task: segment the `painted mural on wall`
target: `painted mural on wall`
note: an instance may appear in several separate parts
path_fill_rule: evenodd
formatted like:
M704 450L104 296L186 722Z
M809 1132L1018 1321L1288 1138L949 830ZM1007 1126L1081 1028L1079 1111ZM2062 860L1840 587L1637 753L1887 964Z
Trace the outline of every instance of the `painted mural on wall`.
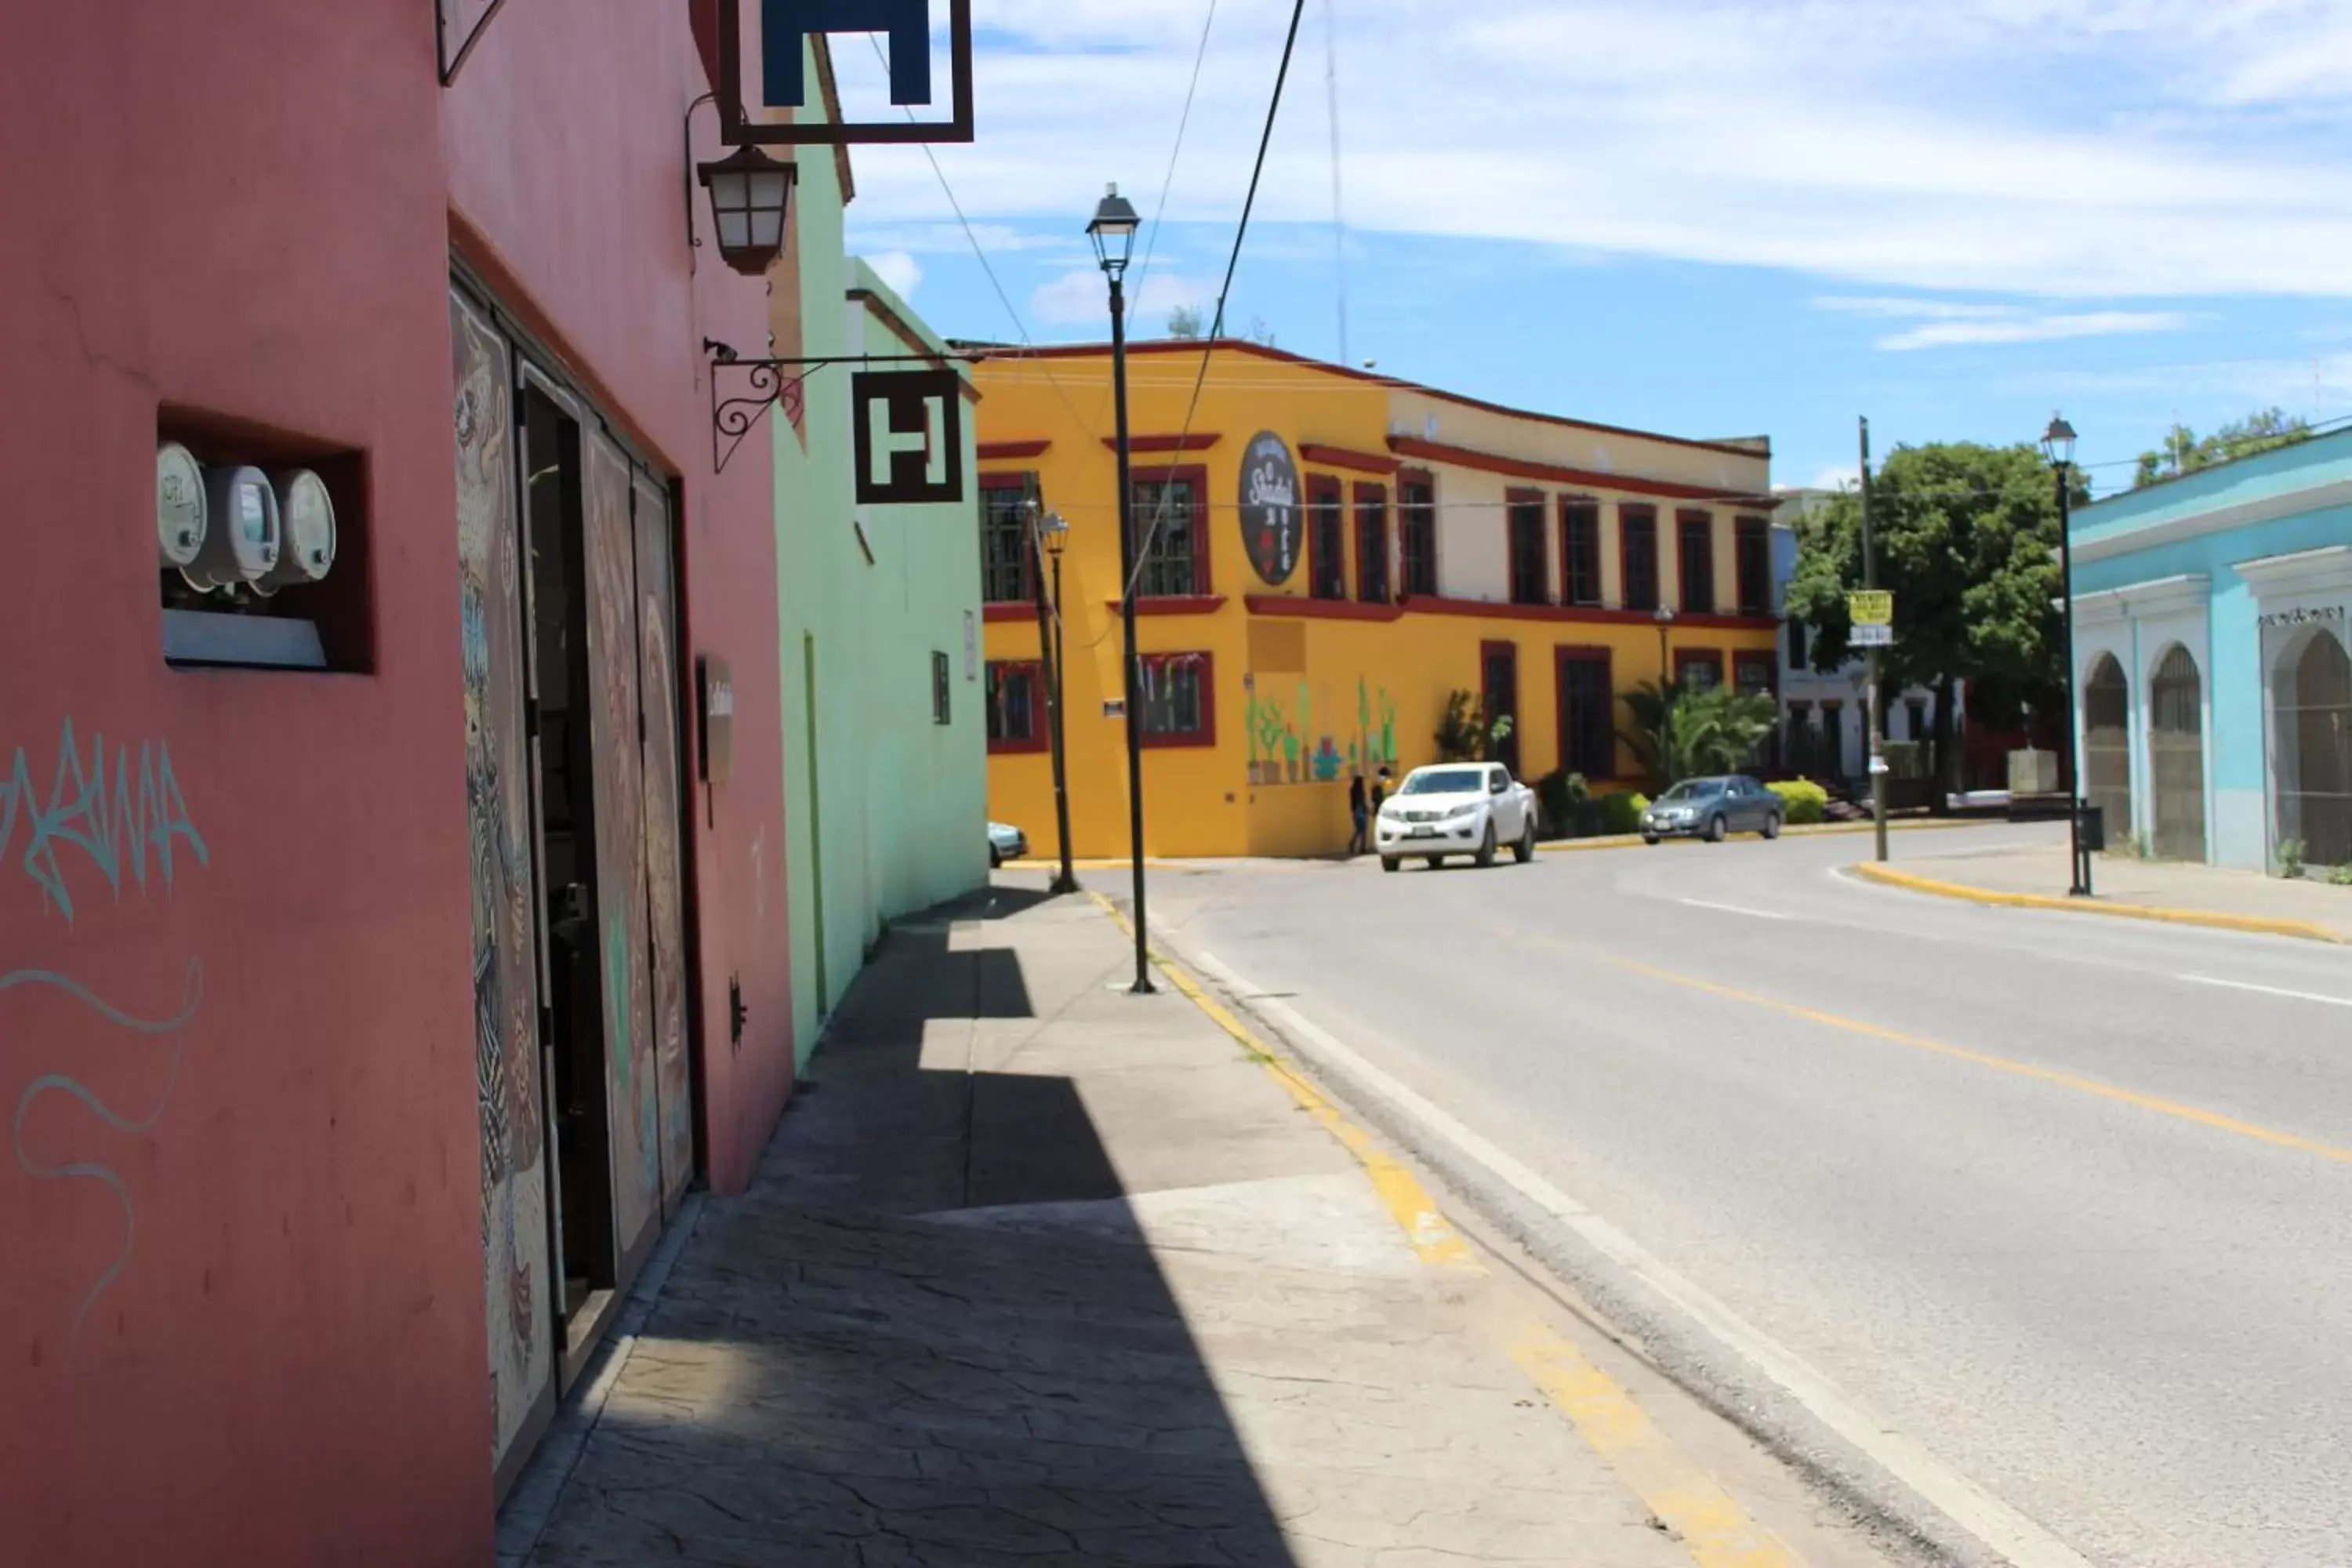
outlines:
M643 762L646 823L646 872L648 889L653 1042L658 1089L661 1190L666 1206L680 1198L694 1172L690 1068L686 1020L686 957L679 841L681 751L674 637L676 595L668 497L641 476L635 487L639 668L644 716Z
M661 1194L661 1145L655 1049L646 873L646 793L639 738L640 689L631 472L619 448L598 432L586 435L584 515L592 745L596 807L597 901L616 1240L625 1253L656 1216Z
M1375 689L1360 678L1354 694L1354 728L1347 731L1316 731L1313 722L1318 710L1314 684L1302 679L1286 698L1269 691L1272 682L1253 678L1246 687L1245 726L1249 744L1248 782L1254 785L1336 782L1361 773L1369 776L1381 765L1398 769L1396 702L1385 688Z
M482 1226L495 1461L503 1459L542 1392L553 1384L547 1174L537 1024L537 970L530 764L524 718L525 651L514 478L510 352L506 342L461 300L453 300L454 400L463 689L472 897L473 963L482 1194Z
M73 1059L57 1061L61 1032L53 1018L8 1045L28 1047L35 1071L15 1096L9 1121L11 1152L17 1167L37 1183L93 1186L108 1194L120 1215L120 1236L101 1245L102 1264L85 1276L69 1268L66 1283L76 1302L67 1327L68 1343L78 1341L94 1311L132 1263L139 1237L139 1192L115 1162L114 1141L144 1138L161 1123L173 1100L203 992L203 963L193 956L175 968L177 1001L160 987L152 999L109 998L71 974L49 968L11 968L0 973L0 994L61 996L72 1004L75 1017L103 1026L110 1049L103 1060L103 1089L88 1080L100 1072ZM72 930L103 893L109 899L170 895L185 868L209 866L210 854L180 786L166 740L109 741L93 729L86 751L69 717L63 720L55 754L37 767L20 744L0 781L0 867L11 863L37 889L42 913ZM17 1277L29 1283L37 1260L24 1258ZM38 1366L43 1353L36 1341L31 1359Z

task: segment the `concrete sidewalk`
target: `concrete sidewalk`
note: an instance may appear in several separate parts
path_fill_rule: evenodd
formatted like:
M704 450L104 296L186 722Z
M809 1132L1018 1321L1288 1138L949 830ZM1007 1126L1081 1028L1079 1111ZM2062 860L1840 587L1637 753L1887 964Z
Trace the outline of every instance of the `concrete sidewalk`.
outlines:
M1568 1563L1622 1568L1798 1562L1726 1498L1707 1501L1709 1539L1689 1542L1640 1499L1645 1418L1610 1380L1557 1339L1515 1352L1495 1324L1535 1293L1481 1268L1411 1177L1165 981L1160 996L1127 995L1132 946L1093 902L1000 889L969 909L897 928L839 1013L748 1197L712 1202L626 1359L529 1562L544 1563L1186 1565Z
M2179 922L2352 942L2352 889L2310 879L2287 880L2253 872L2203 865L2139 860L2110 853L2096 856L2092 879L2098 911ZM2062 842L1944 855L1916 848L1884 873L1873 866L1857 868L1868 876L1918 890L1990 902L2030 901L2033 907L2083 908L2083 900L2068 900L2068 847Z

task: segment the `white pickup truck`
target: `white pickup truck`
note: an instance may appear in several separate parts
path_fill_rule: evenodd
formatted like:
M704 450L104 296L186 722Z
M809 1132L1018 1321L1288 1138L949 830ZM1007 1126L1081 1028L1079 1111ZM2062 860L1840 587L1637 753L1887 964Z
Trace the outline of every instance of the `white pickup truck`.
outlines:
M1512 778L1507 766L1495 763L1456 763L1428 765L1413 770L1381 806L1375 827L1375 847L1384 871L1397 872L1403 858L1419 855L1434 869L1449 855L1470 854L1481 867L1493 865L1499 847L1507 845L1519 864L1531 860L1535 852L1538 806L1533 791Z

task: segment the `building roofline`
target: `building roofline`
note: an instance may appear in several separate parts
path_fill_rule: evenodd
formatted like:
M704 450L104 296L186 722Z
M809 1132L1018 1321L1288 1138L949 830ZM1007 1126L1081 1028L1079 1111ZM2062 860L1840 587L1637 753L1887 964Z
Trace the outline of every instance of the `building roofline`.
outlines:
M1495 403L1402 378L1348 367L1241 338L1149 340L1126 345L1130 355L1191 354L1226 350L1307 368L1376 386L1434 397L1466 407L1549 425L1631 437L1748 458L1770 458L1769 438L1697 439L1554 415ZM1106 356L1112 351L1108 342L1035 346L982 344L952 340L951 346L985 349L989 360L1056 359Z

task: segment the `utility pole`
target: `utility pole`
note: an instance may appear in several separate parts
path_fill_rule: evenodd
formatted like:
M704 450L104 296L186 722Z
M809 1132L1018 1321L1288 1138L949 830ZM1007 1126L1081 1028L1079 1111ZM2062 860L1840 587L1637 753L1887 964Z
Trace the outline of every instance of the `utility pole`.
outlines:
M1110 311L1112 331L1116 434L1116 458L1122 580L1121 608L1124 635L1124 719L1129 775L1129 805L1135 965L1134 994L1151 994L1156 989L1150 976L1147 929L1142 784L1142 713L1136 605L1138 566L1131 475L1131 444L1129 418L1123 286L1119 273L1110 276Z
M1868 649L1864 715L1867 735L1867 760L1875 836L1875 859L1882 863L1888 859L1887 795L1882 742L1881 652L1874 645ZM1860 497L1865 589L1875 590L1878 584L1872 513L1869 432L1867 417L1860 419Z

